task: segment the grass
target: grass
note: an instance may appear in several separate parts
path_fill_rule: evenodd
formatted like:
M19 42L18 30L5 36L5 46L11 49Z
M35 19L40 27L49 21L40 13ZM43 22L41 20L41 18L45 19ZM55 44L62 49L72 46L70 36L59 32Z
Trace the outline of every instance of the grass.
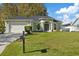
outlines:
M22 48L22 42L16 41L11 44L8 46L7 47L1 55L2 56L79 56L79 32L49 32L51 33L45 32L38 33L40 32L36 33L33 33L33 35L30 35L26 36L26 53L23 53ZM40 53L42 52L38 50L45 49L46 48L49 48L47 53Z

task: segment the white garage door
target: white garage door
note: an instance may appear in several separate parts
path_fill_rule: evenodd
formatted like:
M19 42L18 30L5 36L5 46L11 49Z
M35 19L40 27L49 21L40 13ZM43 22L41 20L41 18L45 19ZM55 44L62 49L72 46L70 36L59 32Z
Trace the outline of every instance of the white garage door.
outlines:
M22 33L24 30L24 25L11 25L11 32L14 33Z

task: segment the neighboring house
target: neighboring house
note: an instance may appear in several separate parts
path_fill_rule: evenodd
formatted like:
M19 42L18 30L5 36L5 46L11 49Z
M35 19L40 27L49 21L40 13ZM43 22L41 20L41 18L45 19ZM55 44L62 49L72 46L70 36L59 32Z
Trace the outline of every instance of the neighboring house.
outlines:
M77 18L74 22L70 24L66 24L62 25L62 29L63 31L74 32L78 32L79 30L79 18Z
M62 30L62 31L69 32L73 31L73 25L72 27L71 23L67 23L69 24L64 24L61 26Z
M28 18L20 16L16 16L18 17L10 17L4 21L7 21L5 23L6 29L5 33L22 33L24 30L24 26L32 26L32 31L41 31L50 32L58 30L60 30L60 21L54 19L48 16L35 16ZM39 29L37 28L38 26L39 24Z

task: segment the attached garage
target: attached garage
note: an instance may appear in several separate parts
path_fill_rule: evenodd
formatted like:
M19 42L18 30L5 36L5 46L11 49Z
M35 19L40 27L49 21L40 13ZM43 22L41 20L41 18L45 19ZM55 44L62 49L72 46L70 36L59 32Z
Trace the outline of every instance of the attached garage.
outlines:
M24 26L26 26L26 22L24 21L19 22L21 21L16 22L18 21L14 22L16 21L12 21L10 22L9 23L9 32L12 33L22 33L24 30Z
M9 20L5 22L7 22L6 25L6 29L5 33L22 33L24 30L24 28L27 24L27 26L31 25L30 21L28 21L28 19L23 18L17 19L19 18L15 19L7 19Z
M22 33L24 31L24 27L27 25L28 26L29 25L31 24L29 24L25 21L20 21L16 22L18 21L14 22L16 21L12 21L8 23L9 25L9 32L12 33Z
M23 30L24 32L24 25L11 25L11 33L22 33ZM16 30L15 31L15 29L16 29Z

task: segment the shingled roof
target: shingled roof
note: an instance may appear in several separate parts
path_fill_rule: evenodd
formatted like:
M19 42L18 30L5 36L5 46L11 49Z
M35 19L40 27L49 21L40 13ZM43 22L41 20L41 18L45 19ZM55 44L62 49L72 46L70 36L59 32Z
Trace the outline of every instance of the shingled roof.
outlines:
M37 19L41 18L48 19L52 19L52 17L48 16L31 16L33 17L29 17L29 19Z
M38 20L42 18L43 20L50 19L54 20L55 21L59 21L57 20L56 20L53 18L49 16L36 16L28 17L20 16L16 16L14 17L10 17L6 20L12 20L10 19L17 20L15 19L20 20L24 20L24 21L29 19L30 20Z

